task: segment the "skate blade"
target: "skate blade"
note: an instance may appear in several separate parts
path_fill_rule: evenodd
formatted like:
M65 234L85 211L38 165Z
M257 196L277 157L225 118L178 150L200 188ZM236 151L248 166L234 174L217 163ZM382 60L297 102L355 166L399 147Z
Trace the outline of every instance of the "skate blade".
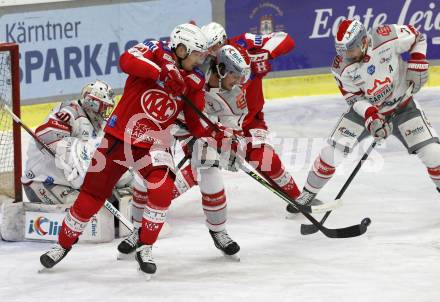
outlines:
M224 253L223 254L226 260L237 262L240 262L240 255L237 253L233 255L228 255Z
M139 276L141 276L144 280L149 281L151 280L153 274L149 274L144 272L139 268L138 267L138 272Z
M48 273L51 269L41 266L40 269L37 270L37 273L40 274Z
M119 252L118 252L117 256L117 260L125 261L130 260L135 260L135 252L134 252L127 254Z
M287 213L285 217L285 219L290 220L294 220L300 218L302 218L302 215L298 215L301 213Z

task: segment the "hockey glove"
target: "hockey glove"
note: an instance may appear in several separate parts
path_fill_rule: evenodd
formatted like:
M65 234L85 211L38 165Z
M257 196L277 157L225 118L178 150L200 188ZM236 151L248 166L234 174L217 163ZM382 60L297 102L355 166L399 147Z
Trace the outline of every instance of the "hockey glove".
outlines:
M181 95L186 93L186 89L187 89L185 81L177 67L171 63L167 63L161 66L161 72L159 78L164 84L164 90L173 97Z
M368 108L365 114L365 126L372 136L376 138L381 138L386 139L392 132L392 124L388 123L383 115L379 113L377 107L372 106Z
M233 136L232 138L223 140L220 150L220 166L224 169L234 172L237 172L240 168L242 164L245 157L246 139L240 136Z
M406 79L408 86L412 83L414 83L414 87L412 93L417 93L421 88L428 80L428 70L429 64L424 55L415 53L416 54L412 54L407 66Z
M253 75L259 78L263 78L267 73L271 71L272 67L269 61L270 57L270 53L266 50L261 49L255 51L249 52L249 56L251 61L251 70Z

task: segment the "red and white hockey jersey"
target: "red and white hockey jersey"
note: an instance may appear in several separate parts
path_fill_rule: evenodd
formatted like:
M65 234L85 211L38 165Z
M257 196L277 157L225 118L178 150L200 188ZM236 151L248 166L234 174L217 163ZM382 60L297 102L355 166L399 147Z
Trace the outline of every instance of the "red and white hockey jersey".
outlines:
M373 105L377 106L381 113L387 114L393 111L398 104L399 98L404 94L408 87L406 81L406 74L407 66L406 62L402 60L401 53L409 52L425 58L427 45L424 37L415 28L410 25L383 25L372 29L370 36L369 34L370 42L366 54L362 62L356 63L348 62L339 56L335 57L333 63L332 70L341 92L349 105L353 105L356 112L363 117L367 108Z
M92 125L77 100L62 102L53 109L46 119L45 123L35 129L35 133L39 138L43 142L51 148L55 153L57 143L66 137L75 137L82 141L86 141L95 146L100 139L100 133L96 133ZM44 150L31 138L28 148L24 174L22 177L22 183L28 183L32 181L36 181L70 186L71 185L65 178L63 171L56 167L54 157Z
M282 32L276 32L266 35L257 35L249 33L245 33L228 40L228 44L235 46L237 45L247 50L250 55L260 53L264 51L268 53L270 59L274 59L293 50L295 43L292 37L288 33ZM264 104L264 100L262 82L262 78L251 75L249 86L247 90L247 103L249 112L246 117L244 122L244 126L248 125L263 108Z

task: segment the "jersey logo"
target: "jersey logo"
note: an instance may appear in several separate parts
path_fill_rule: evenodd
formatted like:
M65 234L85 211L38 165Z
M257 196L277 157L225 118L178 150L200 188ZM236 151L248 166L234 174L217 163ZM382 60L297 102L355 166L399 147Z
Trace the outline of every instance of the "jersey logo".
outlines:
M368 74L373 75L375 72L375 66L373 65L369 65L371 66L368 66L367 70Z
M379 27L376 29L377 34L381 35L382 36L389 36L392 31L391 27L388 25L384 25Z
M167 121L171 119L177 112L177 103L170 99L168 94L161 90L155 89L148 89L141 97L141 105L146 115L155 121L162 123Z
M114 128L116 124L117 120L117 115L112 115L108 121L107 124L110 128Z
M367 93L370 95L380 86L388 84L391 84L391 79L389 77L385 77L387 78L383 81L381 81L377 79L375 79L373 88L369 89L367 89Z
M260 46L262 45L263 40L261 35L255 35L255 41L254 39L255 45Z
M245 93L241 92L240 93L236 98L236 104L237 108L241 109L242 110L246 108L247 106L246 102Z

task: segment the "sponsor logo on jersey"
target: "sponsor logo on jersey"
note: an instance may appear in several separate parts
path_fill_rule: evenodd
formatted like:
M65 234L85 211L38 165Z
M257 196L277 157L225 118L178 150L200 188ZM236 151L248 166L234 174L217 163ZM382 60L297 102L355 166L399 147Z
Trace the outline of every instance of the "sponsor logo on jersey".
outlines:
M383 81L376 79L374 81L373 87L371 89L367 89L367 93L371 95L374 92L379 88L382 86L389 84L391 84L391 79L388 77L386 77L384 81Z
M372 96L368 96L369 101L374 104L377 104L385 106L391 106L395 104L398 100L397 98L390 101L384 102L386 100L392 96L394 88L393 84L389 85L386 85L377 90Z
M368 66L367 70L368 74L373 75L375 72L375 66L373 65L369 65L371 66Z
M51 236L59 234L62 226L56 220L52 220L44 216L38 216L37 218L33 219L30 220L28 226L27 230L27 234L32 234L34 233L42 237L46 236L47 235Z
M110 128L114 128L116 124L117 120L117 115L112 115L108 121L107 124Z
M392 48L388 47L386 48L385 48L379 51L379 55L381 55L392 50L390 49Z
M150 89L145 91L141 97L141 105L144 111L148 117L157 122L162 123L166 122L173 118L176 114L178 109L176 102L170 99L169 95L165 92L161 90L157 89Z
M157 43L155 40L154 42L152 41L145 40L143 44L150 50L153 51L158 48Z
M425 128L424 126L420 126L413 129L409 129L405 130L405 136L418 135L425 132Z
M347 137L351 137L355 138L357 136L356 134L345 127L343 126L342 126L338 128L338 130L343 136Z
M54 183L54 178L50 176L48 176L44 181L43 183L47 185L50 185Z
M380 59L380 63L382 64L385 63L389 63L391 61L392 57L391 53L388 57L383 57Z
M263 39L261 35L255 35L255 39L254 41L255 45L260 46L262 45L263 41Z
M197 84L200 84L201 80L198 76L194 74L191 74L187 77L190 78L195 84L199 85Z

